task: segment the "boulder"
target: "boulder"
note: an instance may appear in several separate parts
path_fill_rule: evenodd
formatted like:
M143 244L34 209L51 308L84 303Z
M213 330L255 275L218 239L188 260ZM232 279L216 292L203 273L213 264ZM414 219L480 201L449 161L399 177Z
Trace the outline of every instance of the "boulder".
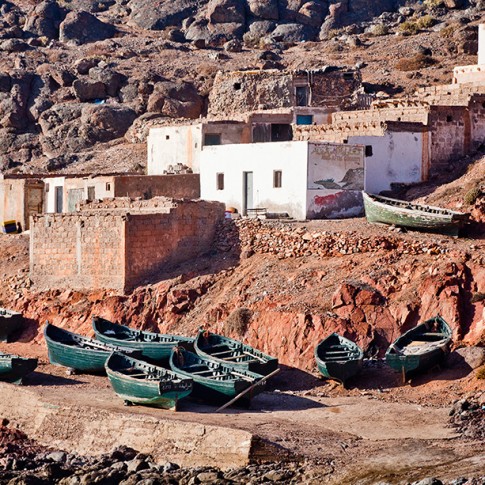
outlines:
M290 23L286 24L279 24L275 29L268 37L273 41L287 43L296 43L311 40L315 37L317 31L306 26L296 23Z
M49 73L52 78L59 86L64 87L70 87L76 78L76 77L68 68L56 66L53 66L49 71Z
M74 65L74 69L80 74L83 75L88 74L89 70L94 67L98 65L100 63L100 59L95 57L90 57L92 58L82 58L76 61Z
M89 78L94 81L97 81L103 83L106 89L106 92L108 95L113 97L117 95L118 91L124 82L126 77L112 69L105 67L104 68L96 66L89 70Z
M464 347L457 349L450 354L447 359L447 364L452 367L457 366L464 366L468 367L472 369L476 369L480 367L485 364L485 347L472 346L470 347Z
M31 49L31 47L25 42L19 39L11 38L12 39L3 40L0 44L0 51L13 52L23 52Z
M75 95L81 102L92 101L96 99L103 99L107 96L105 84L103 82L83 79L78 79L73 83L73 87Z
M239 40L235 39L225 43L223 47L226 52L233 52L237 53L242 51L243 43Z
M269 21L254 21L249 24L249 32L260 37L261 37L273 31L276 27L276 26L275 22Z
M203 99L198 93L196 89L191 83L183 82L177 82L165 81L156 84L153 92L148 99L147 111L155 113L160 113L166 116L174 118L190 118L194 119L199 117L202 111L203 105Z
M6 93L10 92L12 85L12 80L9 74L4 72L3 72L1 73L0 74L0 93Z
M11 87L9 92L0 92L0 127L22 129L28 127L27 105L31 90L31 84L34 78L33 74L19 70L10 72L10 77Z
M81 122L87 133L90 140L93 144L100 142L106 142L118 138L123 137L136 118L136 113L132 109L121 106L112 106L106 104L102 105L87 105L82 109Z
M157 0L131 0L127 3L131 11L130 18L133 22L144 29L153 30L162 30L169 26L181 26L183 21L197 13L200 2L199 0L179 0L175 1Z
M242 39L245 29L244 24L236 23L220 23L216 24L209 25L209 29L210 35L207 41L207 45L215 47L222 47L224 43L228 42L229 40L236 39Z
M311 1L304 3L298 12L297 21L305 25L316 28L320 27L328 13L328 8L325 2L320 1Z
M243 0L210 0L207 11L207 17L211 24L222 23L245 23L245 4Z
M117 30L113 25L101 21L91 14L87 12L82 11L80 12L70 12L60 26L60 41L76 45L99 41L113 37Z
M279 20L279 15L278 0L248 0L248 4L249 10L251 14L262 19L269 20Z
M347 3L339 2L340 3L331 4L329 7L329 13L322 25L320 31L319 36L320 40L327 40L329 35L330 31L342 27L345 23L346 14L348 13Z
M64 20L67 12L62 8L58 4L55 0L45 0L35 7L35 8L28 16L24 28L25 32L38 36L44 36L50 39L58 39L60 23Z
M210 32L208 28L208 21L205 19L200 19L190 24L185 33L185 38L190 41L207 41L210 37Z
M302 6L305 2L305 0L278 0L279 12L279 16L280 20L287 21L295 21L297 17L299 11Z

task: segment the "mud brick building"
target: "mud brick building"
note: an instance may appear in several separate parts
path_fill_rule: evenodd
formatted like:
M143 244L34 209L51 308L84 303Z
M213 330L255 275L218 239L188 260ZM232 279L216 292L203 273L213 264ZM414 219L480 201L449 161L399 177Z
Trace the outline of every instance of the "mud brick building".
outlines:
M210 250L217 225L224 218L224 206L217 202L191 201L158 197L148 200L135 200L127 198L106 199L100 202L82 204L82 210L76 213L35 215L32 219L30 246L30 277L37 289L113 289L123 292L131 289L156 273L179 263L194 259Z

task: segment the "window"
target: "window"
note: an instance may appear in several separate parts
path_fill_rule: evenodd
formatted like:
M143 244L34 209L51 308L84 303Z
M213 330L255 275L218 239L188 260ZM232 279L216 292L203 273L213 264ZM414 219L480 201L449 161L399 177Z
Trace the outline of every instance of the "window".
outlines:
M354 78L354 74L351 72L347 72L343 73L343 79L346 80L352 80Z
M87 200L92 201L95 199L95 187L93 186L88 186L87 189Z
M365 156L367 157L371 157L373 156L373 152L372 145L366 145L365 148Z
M165 137L166 140L169 140L170 138L169 134L168 136L167 134Z
M233 84L235 90L240 90L241 88L241 83L239 82L235 82L234 85Z
M296 124L299 125L312 125L313 123L313 115L297 115L296 120Z
M224 190L224 173L217 173L216 176L216 180L217 190Z
M297 86L295 90L296 106L308 106L308 90L307 86Z
M204 146L210 146L221 145L221 134L205 134L204 137Z
M287 124L271 124L271 141L291 141L293 137L292 129L291 125Z
M282 186L282 171L280 170L277 170L273 171L273 187L276 188L281 188Z
M110 183L106 183L106 191L110 191L111 189L111 185Z

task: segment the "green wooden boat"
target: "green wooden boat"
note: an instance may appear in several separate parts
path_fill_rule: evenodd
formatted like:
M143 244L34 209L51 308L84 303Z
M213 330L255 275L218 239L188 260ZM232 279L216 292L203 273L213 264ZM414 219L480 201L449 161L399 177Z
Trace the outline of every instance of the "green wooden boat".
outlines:
M139 353L132 349L117 347L86 337L77 334L55 326L47 322L44 328L44 336L48 349L48 354L50 362L55 365L65 366L73 373L77 371L84 372L103 372L105 363L110 354L114 351L120 351L137 357Z
M220 363L210 359L205 359L196 354L186 350L181 347L173 349L170 358L170 366L173 371L193 379L193 391L191 397L205 402L216 403L225 403L236 396L255 383L264 377L260 375L243 369L235 369L232 365ZM248 392L240 399L239 403L247 406L252 398L263 390L266 381L263 381L260 386L255 386L252 390Z
M0 353L0 381L2 381L17 384L21 384L24 376L34 371L39 361L35 358L25 358L10 354Z
M373 222L389 224L406 227L419 230L444 233L451 235L457 236L460 230L469 220L469 214L436 207L418 204L371 194L363 192L363 197L366 217L368 222Z
M108 344L135 349L140 351L143 357L154 361L168 360L170 356L172 348L182 343L192 343L194 339L189 337L162 334L133 329L129 327L113 323L102 318L97 317L93 317L92 324L97 339Z
M278 368L278 359L270 356L243 343L229 338L200 329L194 343L194 347L197 354L204 358L211 359L220 363L232 365L236 369L245 369L266 376Z
M8 342L10 335L21 328L23 324L24 319L21 313L3 308L0 308L0 341Z
M315 357L318 369L324 377L342 382L344 385L347 380L355 375L361 370L363 362L363 351L358 345L351 341L336 333L332 333L318 344L315 349Z
M174 372L133 358L118 352L113 352L106 361L105 367L108 378L116 394L124 400L126 404L137 404L157 407L165 409L176 410L178 401L191 393L193 380Z
M430 368L440 363L446 354L450 351L450 347L452 339L452 331L450 327L447 323L441 316L437 316L426 321L411 329L395 340L390 346L386 352L385 356L387 364L395 370L401 372L404 382L409 374L417 373Z

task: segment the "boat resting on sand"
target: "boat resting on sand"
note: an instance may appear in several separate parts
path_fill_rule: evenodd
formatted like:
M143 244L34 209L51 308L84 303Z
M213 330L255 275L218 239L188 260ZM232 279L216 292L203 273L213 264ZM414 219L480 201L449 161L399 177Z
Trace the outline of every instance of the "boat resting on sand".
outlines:
M426 321L420 324L406 332L392 343L386 352L385 356L387 364L396 371L401 372L404 382L409 373L417 373L430 368L440 363L446 354L449 352L452 339L452 330L446 322L441 316L437 316Z
M263 379L263 376L243 369L236 369L232 366L228 364L222 364L213 360L203 358L178 346L178 348L173 349L170 359L170 368L177 373L193 379L193 391L191 396L202 401L212 403L225 403L240 394L248 388L256 384ZM254 387L241 398L240 402L245 405L249 405L251 399L263 390L266 381L264 381Z
M445 233L450 235L457 236L460 230L469 220L469 214L432 206L418 204L401 200L370 194L363 192L363 197L366 217L369 222L390 224L425 231Z
M336 333L332 333L318 344L315 349L315 358L319 372L326 378L340 381L344 386L347 380L355 375L361 370L363 362L363 351L358 345L344 337Z
M0 381L2 381L17 384L21 384L24 376L34 371L39 361L35 358L24 358L16 355L0 353Z
M174 372L133 358L118 352L113 352L106 361L105 367L108 378L116 394L128 404L135 404L158 407L165 409L176 410L178 401L191 393L193 380Z
M44 328L44 336L47 346L49 359L52 364L68 367L72 373L77 371L84 372L100 372L104 371L104 365L107 359L112 352L118 350L134 356L140 354L132 349L117 347L77 334L55 326L47 322Z
M105 343L122 347L127 347L140 351L143 357L155 361L168 360L170 356L172 348L184 343L192 343L194 339L190 337L163 334L144 331L113 323L105 319L97 317L93 317L92 324L96 337L100 341Z
M200 357L213 360L222 364L229 364L236 369L243 369L263 375L269 374L278 368L278 359L270 356L250 346L229 338L200 329L194 343L194 347L196 352Z
M20 329L23 324L24 319L21 313L3 308L0 308L0 341L7 342L9 341L9 336L14 332Z

